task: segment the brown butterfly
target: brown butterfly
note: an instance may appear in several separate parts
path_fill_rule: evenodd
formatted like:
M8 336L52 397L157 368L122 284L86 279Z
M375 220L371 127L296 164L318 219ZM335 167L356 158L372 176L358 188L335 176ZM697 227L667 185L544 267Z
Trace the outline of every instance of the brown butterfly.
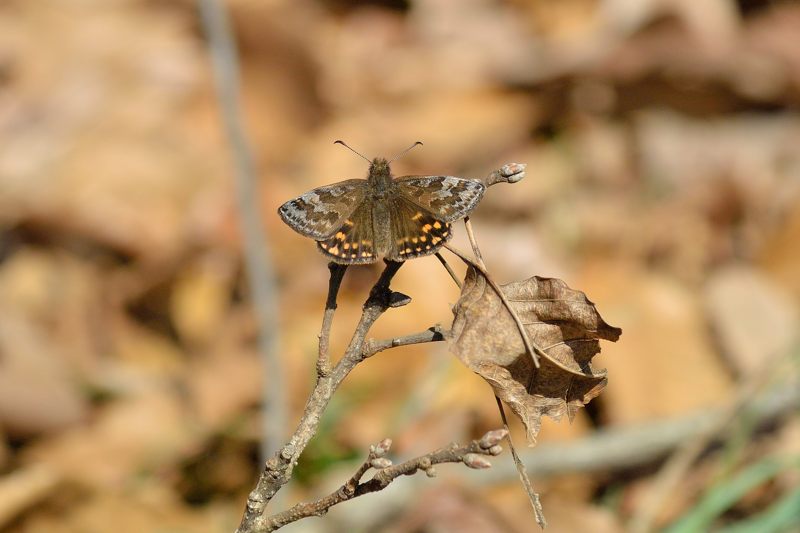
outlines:
M469 214L482 198L486 186L479 181L451 176L406 176L395 178L391 174L390 163L422 142L417 142L390 161L378 157L371 161L367 179L352 179L316 188L282 205L277 211L283 221L300 234L315 239L321 252L334 262L345 264L365 264L375 262L382 257L396 262L433 254L452 237L451 223ZM340 141L336 141L368 161L368 159Z

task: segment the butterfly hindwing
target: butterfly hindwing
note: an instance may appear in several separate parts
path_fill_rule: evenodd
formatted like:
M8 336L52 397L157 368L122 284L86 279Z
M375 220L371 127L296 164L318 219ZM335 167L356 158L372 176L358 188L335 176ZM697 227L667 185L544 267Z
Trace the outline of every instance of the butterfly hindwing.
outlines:
M391 226L392 243L386 258L396 261L404 261L412 258L429 255L434 253L451 238L452 234L450 223L440 219L428 211L412 203L402 196L398 196L391 200Z
M364 200L355 209L352 214L344 219L341 226L330 237L318 241L317 245L320 251L332 261L343 264L361 264L372 263L377 260L375 239L372 218L371 204Z
M300 234L318 240L327 239L341 228L345 220L352 215L355 209L362 201L366 195L368 181L359 179L352 179L314 189L284 204L277 210L283 221Z
M395 179L395 183L401 194L418 206L426 209L441 221L450 222L460 219L467 215L477 206L485 191L485 185L479 181L451 176L406 176Z

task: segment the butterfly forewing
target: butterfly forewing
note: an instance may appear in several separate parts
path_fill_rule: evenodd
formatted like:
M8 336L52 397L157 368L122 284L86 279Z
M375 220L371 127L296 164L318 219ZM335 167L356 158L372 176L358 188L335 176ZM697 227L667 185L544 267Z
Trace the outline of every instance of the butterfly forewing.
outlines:
M285 223L299 233L319 241L327 239L336 233L345 223L365 197L367 189L367 180L353 179L317 188L283 204L278 210L279 214Z
M344 219L341 226L327 239L319 240L317 244L320 251L330 259L338 263L347 264L360 264L371 263L377 261L375 239L372 218L372 207L370 203L365 201L360 203L350 216Z
M416 205L427 210L442 221L451 222L467 216L477 205L485 192L485 185L479 181L450 176L405 176L396 179L395 183L401 195L412 201Z
M282 205L278 210L282 219L297 232L316 240L319 248L329 259L342 264L360 264L373 263L381 257L395 261L402 261L434 253L453 236L450 223L469 214L477 205L484 193L485 187L481 182L452 176L407 176L393 180L387 160L376 157L372 162L367 180L349 180L314 189Z
M452 237L450 223L444 221L435 216L427 210L411 202L403 196L399 195L390 200L391 218L391 233L393 241L387 255L388 260L402 261L417 257L433 254Z

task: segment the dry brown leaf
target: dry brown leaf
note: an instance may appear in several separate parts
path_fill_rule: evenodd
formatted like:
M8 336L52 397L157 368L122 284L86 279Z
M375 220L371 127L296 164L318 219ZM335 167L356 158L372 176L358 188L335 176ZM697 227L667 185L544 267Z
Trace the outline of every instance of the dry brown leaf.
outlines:
M606 371L592 369L591 358L600 352L599 339L616 341L621 334L621 329L610 326L601 318L594 305L582 292L570 289L561 279L535 277L501 286L502 291L521 320L529 339L544 351L540 368L535 368L531 355L526 352L520 333L509 311L482 275L471 267L467 274L460 298L454 310L455 317L449 339L450 348L460 360L489 383L497 396L509 405L526 426L529 444L534 445L543 414L557 420L565 413L572 419L577 411L602 391L606 384Z

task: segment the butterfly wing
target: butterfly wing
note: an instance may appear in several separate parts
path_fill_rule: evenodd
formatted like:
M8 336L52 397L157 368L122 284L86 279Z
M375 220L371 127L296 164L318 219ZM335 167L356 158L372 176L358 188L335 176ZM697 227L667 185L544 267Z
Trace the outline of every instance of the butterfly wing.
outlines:
M357 206L361 204L366 194L367 188L367 181L362 179L352 179L314 189L298 197L283 204L278 210L279 215L285 223L300 234L319 241L327 239L337 232L354 212Z
M484 184L479 181L451 176L405 176L398 178L394 181L401 195L416 205L426 210L440 221L451 222L462 218L470 213L477 205L482 198L486 188Z
M318 249L332 261L343 264L363 264L372 263L377 260L376 247L372 215L372 204L367 201L362 201L349 216L344 219L341 226L329 237L318 241Z
M450 224L412 202L402 195L398 195L391 199L391 230L392 242L386 258L396 261L402 261L435 253L444 244L452 237Z

